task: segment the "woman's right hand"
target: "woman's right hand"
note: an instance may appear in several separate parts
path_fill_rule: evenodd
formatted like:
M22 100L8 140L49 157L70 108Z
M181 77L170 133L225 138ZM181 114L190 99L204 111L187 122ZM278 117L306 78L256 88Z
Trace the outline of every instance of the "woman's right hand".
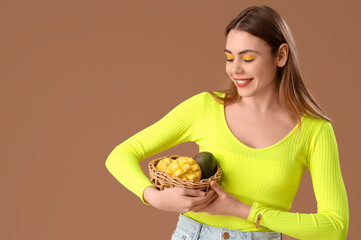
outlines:
M185 212L194 211L202 208L206 206L216 199L218 195L211 189L206 193L200 190L190 189L177 187L171 188L166 188L163 190L158 190L153 187L147 187L144 192L144 198L149 204L158 209L165 211L182 213Z

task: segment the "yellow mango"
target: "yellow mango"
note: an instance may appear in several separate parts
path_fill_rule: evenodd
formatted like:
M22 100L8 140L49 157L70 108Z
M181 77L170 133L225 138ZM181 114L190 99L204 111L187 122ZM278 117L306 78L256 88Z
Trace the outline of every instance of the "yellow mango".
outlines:
M190 157L179 157L171 162L168 166L165 171L165 173L171 175L181 178L185 180L200 180L202 175L201 173L201 169L197 162L193 159Z
M171 163L174 160L169 158L165 158L161 160L160 160L155 167L158 171L163 172L165 172L167 168Z

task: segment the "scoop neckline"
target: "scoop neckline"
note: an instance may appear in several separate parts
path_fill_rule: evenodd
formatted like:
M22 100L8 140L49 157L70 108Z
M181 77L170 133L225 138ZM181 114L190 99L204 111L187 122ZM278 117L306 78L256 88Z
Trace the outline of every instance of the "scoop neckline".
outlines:
M228 124L226 120L225 111L225 105L223 104L221 104L220 110L221 108L222 122L223 125L227 130L229 136L234 139L237 144L246 149L253 151L263 151L268 150L272 148L276 147L285 141L292 136L299 126L299 123L297 123L293 129L283 138L279 141L269 146L262 148L253 148L248 146L239 140L233 133L230 129ZM306 113L302 116L301 121L302 123L306 115Z

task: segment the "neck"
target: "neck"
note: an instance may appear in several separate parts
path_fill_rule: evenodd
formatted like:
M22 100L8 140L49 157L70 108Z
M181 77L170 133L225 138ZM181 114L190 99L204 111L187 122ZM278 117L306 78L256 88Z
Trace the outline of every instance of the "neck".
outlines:
M270 88L266 90L268 91L259 92L257 95L253 95L248 97L241 97L240 101L237 104L243 109L247 112L254 114L261 115L267 115L276 113L284 110L280 101L278 92L276 88Z

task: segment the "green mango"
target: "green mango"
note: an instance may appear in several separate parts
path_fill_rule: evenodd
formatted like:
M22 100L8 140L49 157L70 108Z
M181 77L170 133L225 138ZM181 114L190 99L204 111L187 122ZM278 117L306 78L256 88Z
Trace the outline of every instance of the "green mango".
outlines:
M201 179L207 179L214 175L216 172L217 168L217 164L216 159L212 153L206 151L198 153L195 157L192 158L198 163L199 167L200 165L202 175Z

